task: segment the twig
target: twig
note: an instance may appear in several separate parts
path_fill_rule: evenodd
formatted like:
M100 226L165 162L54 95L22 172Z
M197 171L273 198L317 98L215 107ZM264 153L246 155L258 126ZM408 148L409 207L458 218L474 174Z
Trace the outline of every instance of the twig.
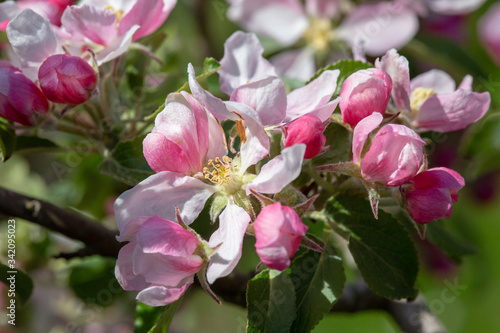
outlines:
M40 225L50 230L58 232L70 238L81 241L85 244L87 255L96 254L109 257L117 257L121 245L116 241L115 237L116 233L75 213L65 210L47 202L23 195L0 187L0 213L9 216L22 218Z

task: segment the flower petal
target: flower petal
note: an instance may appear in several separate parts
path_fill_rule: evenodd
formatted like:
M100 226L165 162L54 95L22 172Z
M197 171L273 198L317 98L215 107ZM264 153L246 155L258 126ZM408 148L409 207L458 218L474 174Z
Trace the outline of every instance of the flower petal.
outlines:
M123 35L119 35L108 44L105 49L98 53L96 57L96 60L99 66L120 56L125 53L128 49L132 41L134 34L139 27L137 24L130 29Z
M424 88L432 88L435 94L440 94L451 93L455 91L456 86L455 82L451 76L445 72L437 69L433 69L417 76L411 80L411 91L419 87Z
M230 101L241 103L249 106L257 112L260 122L263 126L276 125L280 124L283 120L285 118L287 106L287 96L284 84L281 79L275 76L271 76L266 78L243 85L235 89L231 95Z
M491 102L490 94L487 92L481 93L477 93L466 90L460 89L452 93L430 97L422 106L414 121L414 125L422 129L440 132L447 132L462 129L482 118L488 110Z
M361 155L366 141L369 135L382 123L383 119L382 114L376 112L371 115L361 120L357 125L354 130L353 135L352 147L353 155L353 162L358 164L361 160Z
M323 72L319 77L303 87L296 89L289 94L287 98L287 116L284 122L289 122L306 114L311 113L318 117L321 121L325 121L331 114L329 116L328 114L316 112L321 108L328 104L337 87L337 81L340 71L338 70L329 70ZM337 104L332 104L330 109L333 108L331 111L333 112Z
M141 302L148 305L153 306L161 306L170 304L174 302L180 298L191 284L195 281L191 277L191 280L187 281L186 284L179 288L168 288L164 286L158 285L154 285L145 289L138 293L136 299Z
M30 9L25 9L20 13L8 24L6 32L11 45L17 55L20 59L23 67L27 67L31 65L39 65L48 57L56 53L61 53L58 44L57 38L48 19L37 14Z
M457 172L453 170L443 167L434 168L421 172L415 176L412 180L413 186L415 189L436 188L447 188L455 191L459 190L465 186L465 181L463 177Z
M407 204L407 209L411 217L418 223L425 223L440 219L446 215L452 210L452 201L449 189L439 189L433 188L429 189L413 190L408 192L406 196Z
M264 193L277 193L283 189L287 185L299 176L302 166L303 159L306 147L304 144L296 144L296 145L283 149L281 154L274 158L263 166L258 176L247 186L246 192L249 196L251 189L257 192Z
M271 63L275 67L276 73L280 76L299 80L305 82L309 80L314 75L316 67L313 51L309 48L301 48L303 49L290 50L281 52L270 59Z
M241 256L243 240L245 233L251 219L247 212L242 208L232 203L229 203L219 217L220 224L218 230L214 232L210 238L209 243L210 247L215 247L222 243L215 254L210 257L207 272L207 279L209 283L213 283L217 279L229 275L237 264Z
M381 68L391 77L393 85L392 88L392 96L395 102L397 108L401 111L410 111L410 95L411 91L410 84L409 65L408 60L404 57L399 55L395 49L391 49L380 59L382 60L377 59L375 64L377 68Z
M131 189L123 193L115 202L114 209L118 227L121 230L127 222L136 217L145 216L158 215L163 218L176 221L176 217L175 206L178 206L183 220L186 224L192 223L196 218L203 208L206 201L216 190L213 186L208 185L195 178L185 176L181 174L167 171L163 171L149 177Z
M272 38L284 46L290 45L296 42L302 35L308 26L308 20L301 3L297 0L243 0L241 1L235 1L228 10L228 17L238 23L247 30Z
M263 48L256 36L254 34L237 31L230 36L226 41L224 45L224 56L220 62L222 68L218 71L220 78L221 90L230 96L233 90L244 84L258 80L268 76L275 76L276 74L273 66L262 56Z
M402 2L380 2L375 4L366 4L357 6L351 14L342 22L337 31L340 37L352 45L354 45L360 40L364 41L364 46L367 54L374 56L380 55L392 48L398 49L402 47L415 36L419 27L418 18L417 14Z
M120 249L116 263L115 270L115 275L117 280L124 290L140 290L145 288L149 286L149 285L142 276L134 274L133 269L133 254L136 247L136 241L127 244Z

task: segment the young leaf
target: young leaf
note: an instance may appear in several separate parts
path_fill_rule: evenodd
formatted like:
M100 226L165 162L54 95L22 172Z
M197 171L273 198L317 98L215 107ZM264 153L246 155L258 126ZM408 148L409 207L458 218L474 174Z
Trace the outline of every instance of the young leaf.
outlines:
M20 300L21 304L25 304L28 300L31 295L33 288L33 283L31 278L27 274L22 271L18 269L12 269L5 265L0 264L0 281L6 284L6 289L10 291L10 286L13 281L15 286L15 291ZM17 273L8 273L14 271Z
M58 148L58 146L53 142L47 139L33 136L18 136L16 142L15 151L19 151L24 150L24 151L31 150L29 151L37 150L41 150L53 148Z
M295 317L295 295L294 286L289 276L282 272L266 269L251 280L248 285L247 295L248 313L248 318L247 333L288 333Z
M303 254L295 258L291 265L289 275L295 287L296 298L297 316L292 325L290 332L301 333L310 332L331 309L334 304L341 296L345 282L345 277L344 270L341 259L337 254L332 242L332 235L325 246L324 253L308 250Z
M5 124L0 123L0 157L2 162L5 162L11 156L14 151L14 150L16 143L16 136L14 131L6 126Z
M210 76L214 74L222 67L219 63L218 61L213 58L209 57L211 58L206 58L204 61L203 70L201 74L197 76L196 77L197 81L203 86L205 85L207 80ZM182 87L177 90L177 92L184 91L189 91L189 84L187 81Z
M145 136L141 136L129 141L120 142L115 148L111 154L111 156L103 161L99 167L99 171L129 185L133 186L153 174L153 172L147 163L143 155L142 146L142 142Z
M165 306L161 307L156 307L147 305L138 301L136 307L136 315L134 325L134 333L147 333L154 327L155 323L159 321L162 314L166 308Z
M372 290L381 296L392 299L397 299L415 297L418 291L414 287L418 271L418 257L413 243L404 227L399 224L392 216L382 211L379 212L378 221L374 217L369 202L362 198L350 195L340 195L329 200L325 210L332 220L345 226L350 232L349 248L360 271L365 281Z
M173 319L177 309L180 303L180 299L175 302L166 306L164 311L157 323L147 332L150 333L168 333L170 325Z
M306 84L312 81L321 75L324 71L329 70L333 70L338 69L340 70L340 74L337 81L337 87L334 96L339 95L342 85L346 78L355 72L359 70L371 68L374 66L372 64L354 60L341 60L333 64L332 64L318 70L311 78Z

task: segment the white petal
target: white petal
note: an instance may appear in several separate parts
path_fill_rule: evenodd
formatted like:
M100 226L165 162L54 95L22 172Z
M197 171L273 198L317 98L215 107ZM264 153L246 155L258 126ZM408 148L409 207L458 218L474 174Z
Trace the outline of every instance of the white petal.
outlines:
M283 149L280 155L276 157L263 166L259 174L248 186L246 190L247 194L250 194L251 189L261 193L276 193L280 191L288 184L297 178L301 171L304 153L305 153L306 145L302 144L298 144L293 146Z
M15 52L20 59L23 67L36 64L41 64L48 56L59 53L58 42L56 35L52 29L49 20L37 14L32 9L25 9L14 18L8 25L6 30L8 38Z
M19 12L19 8L15 2L13 1L5 1L7 2L0 3L0 22L3 22L8 20L12 20Z
M456 85L455 82L451 76L445 72L437 69L433 69L417 76L410 81L411 89L412 91L418 87L425 88L432 88L435 93L439 94L452 93L455 89Z
M163 218L173 221L177 221L176 217L175 206L178 206L183 220L186 224L193 222L202 210L206 201L215 191L215 187L206 184L197 179L180 174L167 171L163 171L149 177L131 189L123 193L115 202L114 206L115 216L119 230L122 230L128 222L137 217L158 215Z
M128 30L126 34L117 37L111 42L107 45L105 49L98 54L96 58L98 65L105 63L118 57L127 51L132 41L135 32L140 28L138 25L134 25L130 30Z
M278 75L306 82L312 77L315 72L315 65L314 54L310 48L301 48L303 49L285 51L273 56L270 60L274 66Z
M230 203L221 214L219 220L220 222L219 229L212 234L209 241L209 246L214 247L222 243L215 254L210 258L207 273L207 279L210 284L219 278L229 275L237 264L242 254L242 250L243 238L251 219L247 212L242 208L234 204Z

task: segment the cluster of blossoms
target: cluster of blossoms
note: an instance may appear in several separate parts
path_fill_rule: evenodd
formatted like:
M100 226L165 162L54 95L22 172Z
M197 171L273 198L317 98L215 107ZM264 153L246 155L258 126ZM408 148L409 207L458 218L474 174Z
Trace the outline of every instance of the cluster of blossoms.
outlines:
M34 125L41 114L47 113L50 107L49 101L72 106L86 102L95 92L98 78L97 67L122 55L137 40L154 32L160 27L176 4L176 0L146 0L124 1L89 0L81 1L79 5L71 5L73 1L53 0L48 1L35 0L9 1L0 3L0 28L5 30L12 49L10 62L2 61L1 68L3 78L0 87L2 99L0 107L0 117L28 126Z
M245 29L271 39L282 47L297 45L301 47L281 52L271 59L279 75L306 81L314 74L316 67L316 57L328 56L330 61L344 57L344 49L337 48L343 43L352 48L356 58L363 58L364 52L372 56L380 56L390 49L399 49L411 40L419 30L419 17L426 17L432 14L447 15L457 15L471 12L483 4L485 0L458 1L454 0L417 0L371 1L367 3L355 4L351 1L341 0L306 0L304 4L299 0L226 0L229 4L228 17Z
M455 171L445 168L428 169L424 156L425 141L416 133L431 130L443 132L461 129L481 118L489 108L490 98L488 93L471 92L471 78L467 76L456 91L454 81L444 72L434 70L410 80L407 60L392 49L376 61L375 68L356 72L346 79L342 86L339 98L331 100L338 85L339 70L326 70L306 85L287 94L284 83L276 74L276 68L262 56L263 48L253 33L236 32L225 42L225 52L219 71L221 90L229 96L228 101L215 97L198 83L192 65L187 66L190 92L168 94L164 108L157 116L153 130L143 141L144 157L156 173L121 195L115 202L115 215L120 233L119 240L130 242L121 250L115 271L119 282L127 290L138 290L138 300L151 305L167 304L179 298L197 275L202 285L209 291L209 284L231 273L242 255L242 244L245 233L256 237L255 247L262 262L270 268L284 271L301 243L319 251L323 250L306 236L307 228L300 218L312 206L317 196L308 198L292 187L292 182L299 176L306 161L328 150L323 132L330 122L335 109L339 106L345 127L352 128L352 161L320 166L317 170L339 172L359 178L369 191L375 215L377 214L376 195L379 187L395 188L402 205L416 222L425 223L450 215L459 190L464 186L464 179ZM197 218L208 201L210 206L210 216L213 223L220 224L207 242L188 226ZM280 142L279 154L271 149L271 141ZM293 200L283 200L285 192L292 193ZM228 139L221 126L231 129Z

